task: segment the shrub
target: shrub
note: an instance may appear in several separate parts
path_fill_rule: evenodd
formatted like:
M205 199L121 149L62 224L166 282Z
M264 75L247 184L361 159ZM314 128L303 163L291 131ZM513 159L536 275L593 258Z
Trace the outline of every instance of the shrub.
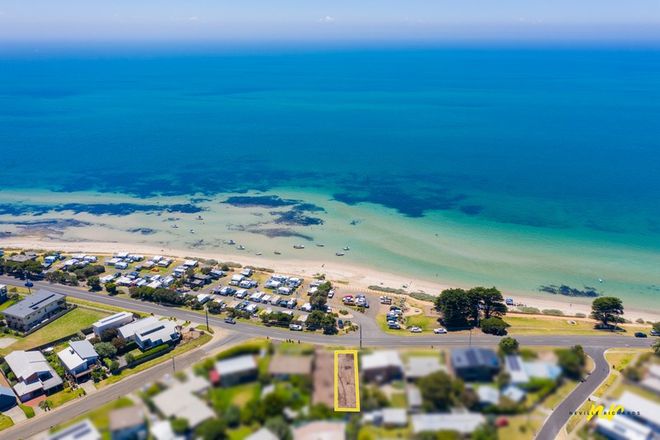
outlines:
M555 309L545 309L541 312L545 315L559 316L563 316L564 314L561 310Z
M480 327L484 333L496 335L505 335L507 332L507 328L511 326L500 318L496 317L493 317L482 320Z
M576 312L575 317L580 318L586 318L586 314L582 313L577 313Z
M521 313L530 314L540 314L540 310L537 308L535 307L521 306L517 308Z
M27 418L29 419L35 416L35 412L33 408L29 406L20 404L22 405L19 405L21 409L24 413Z

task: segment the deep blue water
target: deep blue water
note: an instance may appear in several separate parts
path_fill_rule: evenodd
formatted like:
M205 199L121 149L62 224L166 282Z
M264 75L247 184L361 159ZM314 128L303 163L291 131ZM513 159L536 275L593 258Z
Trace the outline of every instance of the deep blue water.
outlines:
M439 49L431 50L293 52L288 54L215 54L188 56L159 54L77 55L63 52L52 56L0 55L0 179L2 187L45 188L61 191L94 190L140 195L208 193L264 189L277 185L298 186L324 191L347 203L370 201L391 207L408 216L421 216L430 209L452 210L501 222L556 228L573 228L634 234L660 244L660 50L555 49Z

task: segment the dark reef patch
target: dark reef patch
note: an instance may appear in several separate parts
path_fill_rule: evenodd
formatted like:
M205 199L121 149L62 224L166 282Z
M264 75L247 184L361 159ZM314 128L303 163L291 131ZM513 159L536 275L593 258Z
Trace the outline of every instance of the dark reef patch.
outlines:
M292 207L286 211L270 211L269 214L275 217L274 223L292 226L306 226L321 225L325 222L320 218L306 215L307 212L325 212L325 209L319 206L299 200L293 199L284 199L275 195L262 195L258 196L233 196L228 198L222 202L239 207L252 207L271 208Z
M563 284L561 285L543 285L539 287L539 291L548 293L574 297L597 297L601 295L596 288L585 285L583 289L579 289L568 286Z
M140 212L152 213L157 212L198 213L206 210L193 204L172 204L168 205L150 204L121 203L93 204L71 203L51 205L45 204L4 203L0 205L0 215L31 215L38 216L53 212L71 211L76 214L85 213L96 215L113 215L122 216Z
M282 224L292 226L308 226L321 225L325 222L323 220L317 217L308 216L304 214L304 212L296 209L292 209L284 212L273 211L269 213L277 218L273 221L277 224Z
M155 229L150 228L142 227L140 228L136 228L128 229L128 232L135 233L139 233L143 235L152 235L156 233Z
M294 237L302 239L308 241L312 241L314 240L312 236L301 233L287 229L283 228L246 228L245 230L251 233L258 234L266 236L270 238L283 237Z

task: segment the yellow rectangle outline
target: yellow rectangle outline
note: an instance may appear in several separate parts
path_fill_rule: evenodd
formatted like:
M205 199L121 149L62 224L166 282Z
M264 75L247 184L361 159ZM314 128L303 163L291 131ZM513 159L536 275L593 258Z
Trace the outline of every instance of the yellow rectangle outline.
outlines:
M359 378L358 363L358 350L334 350L334 410L337 412L359 412L360 410ZM339 384L338 375L339 371L338 358L340 354L352 354L354 359L355 384L356 402L356 407L339 407L338 398L338 390Z

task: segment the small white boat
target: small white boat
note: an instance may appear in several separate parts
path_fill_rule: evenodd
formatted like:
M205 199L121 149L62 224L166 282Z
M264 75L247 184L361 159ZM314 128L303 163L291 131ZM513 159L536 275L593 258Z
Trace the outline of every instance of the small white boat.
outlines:
M239 250L245 250L245 247L242 245L238 245L237 248Z
M189 231L192 235L193 233L194 235L195 231L194 229L190 229Z
M171 227L175 229L178 229L179 228L178 225L174 224L171 226Z
M274 254L277 255L281 255L281 252L277 251L274 251Z
M257 257L258 256L261 256L262 254L262 252L256 252Z
M336 252L336 254L334 255L339 256L343 256L346 254L343 252Z
M304 249L305 247L305 246L301 244L296 244L298 245L294 245L293 248L296 249Z
M346 246L342 249L345 251L350 251L350 247L348 246Z

